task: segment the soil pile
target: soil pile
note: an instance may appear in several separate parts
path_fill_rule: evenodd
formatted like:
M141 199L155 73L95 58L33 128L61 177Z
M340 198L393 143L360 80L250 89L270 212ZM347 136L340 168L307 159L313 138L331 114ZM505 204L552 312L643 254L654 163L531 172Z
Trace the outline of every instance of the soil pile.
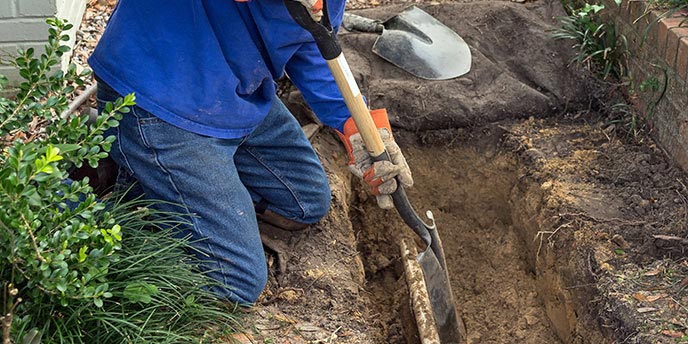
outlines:
M372 108L383 107L388 108L393 126L414 131L472 126L512 118L526 118L530 116L549 116L588 107L591 100L591 84L585 73L567 67L572 54L569 42L552 40L548 31L557 24L556 17L565 15L559 1L539 1L525 5L508 2L479 2L466 3L447 3L439 5L421 5L420 7L458 33L470 46L473 57L471 71L462 77L445 81L429 81L416 78L372 53L371 48L378 35L374 34L341 31L340 38L348 60L363 92L368 98ZM353 13L376 19L386 19L400 12L405 6L395 5L357 11Z

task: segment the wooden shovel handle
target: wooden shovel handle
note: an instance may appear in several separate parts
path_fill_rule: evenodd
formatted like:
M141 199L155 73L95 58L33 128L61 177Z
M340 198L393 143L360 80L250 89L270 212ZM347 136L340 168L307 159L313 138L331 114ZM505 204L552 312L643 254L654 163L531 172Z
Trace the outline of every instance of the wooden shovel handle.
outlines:
M315 22L302 4L293 0L284 0L285 6L294 20L312 35L333 76L363 140L374 161L390 161L390 156L386 151L382 140L349 67L337 39L336 34L329 22L327 6L327 0L323 0L323 9L324 13L323 20L319 23ZM392 195L395 207L406 224L423 239L429 249L434 247L431 231L436 233L436 228L430 212L427 213L432 221L431 225L426 224L418 215L410 203L403 187L399 186ZM440 250L437 257L444 257Z
M326 61L328 66L332 73L340 91L369 153L374 157L380 156L385 150L384 144L382 140L375 124L371 116L368 108L358 87L343 53L340 53L336 58Z

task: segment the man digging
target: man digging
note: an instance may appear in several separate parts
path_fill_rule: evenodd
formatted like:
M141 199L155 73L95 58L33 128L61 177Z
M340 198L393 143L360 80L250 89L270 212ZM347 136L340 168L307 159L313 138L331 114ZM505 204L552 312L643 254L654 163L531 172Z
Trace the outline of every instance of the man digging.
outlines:
M182 234L190 236L209 276L222 283L212 290L223 298L242 304L254 303L266 284L267 269L259 232L259 222L288 231L302 230L321 219L328 211L331 197L327 178L315 152L295 119L276 95L276 81L286 72L321 121L337 131L348 150L350 170L369 184L381 207L393 207L390 195L397 189L396 176L406 188L413 183L407 164L393 138L385 109L371 112L392 160L372 163L332 76L311 35L292 20L281 0L196 0L139 1L120 0L99 43L89 61L98 82L97 99L101 112L105 103L135 92L138 104L107 135L117 136L110 154L119 166L119 184L135 179L147 199L162 200L153 205L161 210L181 214L185 221ZM339 27L346 1L332 0L329 9L332 22ZM314 0L301 0L316 21L322 14L322 5Z

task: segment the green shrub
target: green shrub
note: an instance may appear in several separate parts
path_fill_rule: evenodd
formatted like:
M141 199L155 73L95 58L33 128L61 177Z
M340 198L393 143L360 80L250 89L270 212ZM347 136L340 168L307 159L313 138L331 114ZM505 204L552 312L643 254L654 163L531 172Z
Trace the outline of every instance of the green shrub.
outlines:
M9 62L17 68L23 81L12 97L0 97L0 209L0 298L2 314L3 340L24 343L174 343L199 342L205 332L215 326L214 331L233 322L235 318L204 287L213 282L197 271L194 261L188 258L189 243L172 235L174 214L153 214L144 201L122 203L114 196L107 200L98 200L86 180L68 182L69 170L87 163L96 168L100 159L105 158L115 138L102 136L105 131L114 126L135 100L132 94L107 105L104 112L91 124L87 115L62 118L58 115L68 108L68 100L89 72L78 73L72 64L65 73L59 68L60 57L70 49L60 43L70 38L63 33L72 26L58 19L49 19L50 30L45 52L37 56L33 49L20 50L17 57ZM0 94L8 93L6 78L0 76Z

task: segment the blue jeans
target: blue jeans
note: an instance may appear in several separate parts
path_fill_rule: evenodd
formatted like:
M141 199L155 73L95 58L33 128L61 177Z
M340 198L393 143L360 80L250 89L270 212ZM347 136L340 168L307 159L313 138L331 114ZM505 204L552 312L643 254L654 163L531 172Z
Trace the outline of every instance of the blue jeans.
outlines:
M142 108L134 107L121 120L119 127L110 129L106 134L117 136L110 154L120 167L120 174L133 176L141 187L147 199L167 201L154 205L160 210L182 214L187 224L182 233L190 236L208 275L222 283L212 289L219 296L241 304L252 304L262 291L267 279L267 267L257 224L254 203L267 204L267 209L294 221L309 224L319 221L329 210L331 194L326 175L315 152L295 119L276 96L272 108L263 122L250 135L236 139L221 139L199 135L168 124ZM99 82L97 96L99 110L102 111L105 102L114 100L121 96L104 83Z

